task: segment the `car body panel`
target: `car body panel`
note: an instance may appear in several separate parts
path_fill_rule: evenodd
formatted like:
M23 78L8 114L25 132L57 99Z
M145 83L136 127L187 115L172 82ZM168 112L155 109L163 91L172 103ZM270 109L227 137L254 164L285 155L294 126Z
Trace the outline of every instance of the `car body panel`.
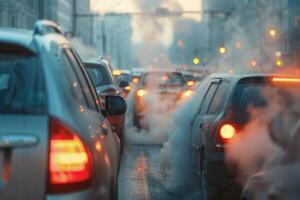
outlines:
M70 44L63 36L56 34L39 35L29 36L27 32L24 37L18 37L14 40L12 36L9 40L8 32L15 32L9 29L4 31L0 30L0 41L16 43L24 47L38 52L39 60L39 64L43 72L47 95L47 112L43 115L8 115L0 113L0 138L8 134L23 136L30 142L32 137L37 139L37 143L31 146L7 149L0 148L0 170L5 172L10 177L0 177L0 188L3 187L0 191L0 199L91 199L110 199L115 188L118 175L120 155L120 147L119 140L112 131L109 124L102 114L96 99L98 99L96 92L87 75L80 60L72 48ZM89 150L91 154L92 164L92 178L91 185L86 189L65 193L55 194L53 193L49 194L47 190L48 172L48 165L49 121L53 118L57 119L74 132L82 140ZM78 79L71 79L65 75L70 74L67 68L62 62L62 53L67 49L73 57L73 68L72 73L79 73ZM75 97L72 87L77 88L79 84L83 84L84 89L82 93L85 97L87 105L84 104ZM90 97L85 96L87 91ZM68 57L70 63L72 58Z

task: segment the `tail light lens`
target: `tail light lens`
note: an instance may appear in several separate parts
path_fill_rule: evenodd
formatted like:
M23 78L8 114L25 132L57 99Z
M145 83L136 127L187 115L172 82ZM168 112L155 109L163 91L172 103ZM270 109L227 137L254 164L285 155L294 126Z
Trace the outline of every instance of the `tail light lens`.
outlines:
M140 78L136 77L132 79L132 81L134 84L138 84L139 80L139 79Z
M139 97L143 97L146 93L147 92L143 89L139 89L136 93L137 96Z
M187 84L189 86L193 86L195 82L193 81L188 81Z
M228 140L233 138L236 134L236 130L234 126L230 124L223 124L220 129L220 135L223 140Z
M126 91L130 91L131 89L131 87L130 86L126 86L125 89Z
M49 165L49 192L66 192L69 190L76 190L88 186L91 180L92 171L92 163L90 153L89 151L83 142L73 131L68 128L61 122L56 119L52 118L50 122L50 142Z
M195 93L191 90L189 90L185 91L182 95L184 95L182 96L186 98L191 96Z

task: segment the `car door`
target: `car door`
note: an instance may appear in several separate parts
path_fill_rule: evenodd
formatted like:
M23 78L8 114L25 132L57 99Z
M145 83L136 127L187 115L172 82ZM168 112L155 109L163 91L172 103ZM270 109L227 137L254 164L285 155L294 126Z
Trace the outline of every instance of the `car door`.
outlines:
M98 121L97 125L101 127L95 127L95 131L99 128L102 130L102 137L101 139L106 141L103 144L106 150L107 155L106 156L106 160L110 160L109 161L112 166L112 169L117 170L119 165L120 149L120 144L118 136L112 131L112 128L106 118L104 121L100 120L102 117L100 105L97 94L92 82L89 77L88 72L86 71L84 66L74 50L70 49L67 52L71 62L74 66L81 81L85 88L86 88L87 92L86 96L90 96L90 104L95 104L96 103L98 107L98 111L94 118L95 118L96 122L98 120ZM92 114L90 115L94 114L96 113L90 113ZM97 118L96 116L98 116L98 119ZM116 173L116 171L113 172Z
M192 164L195 169L200 169L200 156L202 139L202 135L203 129L207 128L205 126L204 128L205 120L205 113L214 95L219 83L220 79L215 79L213 80L212 80L206 92L206 94L202 103L199 113L193 122L192 131L191 143L192 159Z
M227 98L229 94L230 82L226 80L222 79L214 79L211 83L210 87L206 96L204 100L199 114L194 122L193 127L193 135L194 157L194 166L198 171L200 168L201 154L204 147L206 151L212 151L215 147L215 133L217 130L218 121L221 116L221 113L225 104Z
M41 64L38 56L22 47L6 44L0 44L0 200L44 199L47 179L48 155L48 129L47 98L43 73Z

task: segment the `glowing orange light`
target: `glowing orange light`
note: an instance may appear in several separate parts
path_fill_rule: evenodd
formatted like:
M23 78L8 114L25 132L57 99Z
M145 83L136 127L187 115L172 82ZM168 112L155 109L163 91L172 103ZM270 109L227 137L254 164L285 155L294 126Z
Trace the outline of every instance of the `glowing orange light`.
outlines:
M96 141L95 146L96 150L99 152L103 151L102 150L102 143L101 145L100 141Z
M272 80L274 82L287 82L300 83L300 78L288 78L280 77L282 78L278 77L274 77Z
M253 68L254 67L257 65L257 61L256 60L252 60L250 64Z
M219 50L220 55L221 54L225 54L227 50L225 47L220 47Z
M169 76L167 75L165 75L161 78L165 81L169 79Z
M146 91L143 89L139 89L137 92L137 96L142 97L146 94Z
M269 32L270 36L275 37L277 35L277 31L273 28L269 30Z
M88 180L91 176L91 161L88 154L88 151L79 137L71 132L58 122L54 121L51 126L50 154L49 159L49 164L50 184L57 184L74 183Z
M282 60L276 60L275 64L276 64L277 67L282 67L284 63L283 62Z
M187 84L189 86L193 86L195 82L193 81L188 81Z
M198 57L194 57L196 58L193 58L193 64L197 65L200 64L200 59Z
M235 45L236 48L239 49L241 48L241 43L240 42L236 42Z
M131 87L130 86L126 86L125 89L126 91L130 91L131 89Z
M78 181L83 180L90 176L90 173L86 171L86 166L88 163L88 156L84 149L83 144L76 137L71 140L55 140L51 141L51 148L50 159L51 157L50 163L50 167L51 177L50 175L51 182L57 184L70 182L70 180L74 180ZM77 173L82 175L75 178L74 177Z
M135 85L136 84L139 82L139 78L136 77L132 79L132 81Z
M118 76L121 75L121 71L119 70L113 70L113 74L114 76Z
M230 124L226 124L222 126L220 130L220 134L223 139L229 139L233 138L236 132L235 128L231 125Z
M193 95L194 92L192 90L188 90L184 92L183 95L184 97L188 97L192 95Z

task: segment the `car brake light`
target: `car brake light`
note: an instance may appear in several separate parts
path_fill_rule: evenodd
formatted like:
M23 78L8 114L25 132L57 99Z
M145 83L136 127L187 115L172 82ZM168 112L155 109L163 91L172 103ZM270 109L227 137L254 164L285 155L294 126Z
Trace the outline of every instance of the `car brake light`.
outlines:
M271 80L274 82L289 82L296 83L300 83L300 78L295 78L281 77L275 77Z
M136 96L143 97L146 93L147 92L143 89L139 89L136 94L138 95Z
M125 89L126 91L130 91L131 89L131 87L130 86L126 86Z
M194 92L192 90L188 90L183 93L183 97L191 97L189 96L193 95Z
M221 138L226 140L231 139L235 136L236 132L236 131L235 127L230 124L225 124L221 126L220 130L220 134Z
M135 85L136 84L139 82L139 78L136 77L132 79L132 81Z
M56 119L51 119L50 126L51 124L50 135L50 142L49 165L49 191L51 192L59 190L60 191L63 186L68 186L68 188L72 188L72 185L77 186L73 188L76 189L80 186L86 185L90 182L91 178L91 172L92 166L91 159L89 151L83 142L73 131L69 129L62 123Z
M193 86L195 82L193 81L188 81L187 84L189 86Z

